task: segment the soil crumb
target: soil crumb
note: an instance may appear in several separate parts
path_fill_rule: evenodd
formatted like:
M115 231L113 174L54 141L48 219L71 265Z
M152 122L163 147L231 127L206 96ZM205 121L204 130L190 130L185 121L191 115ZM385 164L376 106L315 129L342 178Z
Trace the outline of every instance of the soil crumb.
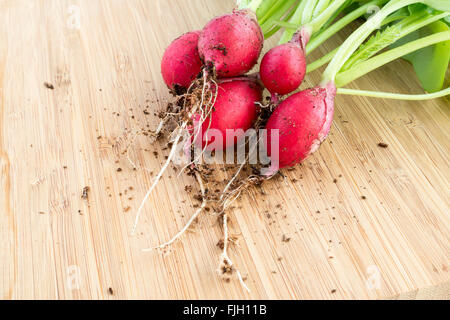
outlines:
M52 84L48 82L44 82L44 86L49 89L51 90L55 89L54 88L53 84Z
M90 190L90 187L86 186L85 186L82 191L82 193L81 198L85 200L89 199L88 198L88 194Z

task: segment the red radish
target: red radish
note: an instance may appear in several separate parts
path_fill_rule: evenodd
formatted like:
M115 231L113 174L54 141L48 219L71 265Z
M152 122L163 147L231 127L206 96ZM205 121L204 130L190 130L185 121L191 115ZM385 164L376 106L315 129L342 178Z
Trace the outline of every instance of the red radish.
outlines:
M200 56L206 65L211 65L215 68L216 74L219 78L224 77L234 77L242 75L248 72L256 64L262 50L264 39L261 29L257 21L256 16L251 10L240 10L232 13L217 17L211 20L204 28L201 33L198 44Z
M202 67L202 63L199 56L198 49L198 42L200 31L194 31L185 34L174 40L165 51L161 63L161 72L166 85L171 89L176 89L177 86L187 89L200 72Z
M223 149L232 146L244 136L244 132L250 128L258 116L259 108L255 103L261 101L263 88L255 81L245 80L235 80L219 84L218 89L217 97L210 116L201 125L201 133L197 133L199 128L195 128L194 136L196 136L196 146L212 145L216 138L213 131L215 131L223 137ZM228 132L237 136L226 139L227 130L232 130ZM199 121L201 115L197 114L194 117L194 121Z
M298 88L302 82L306 73L306 64L305 51L300 39L300 35L295 37L289 42L275 47L266 53L260 65L260 77L265 86L272 95L284 95L292 92Z
M267 132L267 150L272 162L272 166L277 163L276 167L272 167L274 172L281 168L293 166L303 160L311 154L315 152L328 135L332 122L334 111L334 100L336 92L336 86L331 82L325 86L320 86L299 92L292 95L281 103L275 110L269 119L266 126ZM272 130L279 129L279 141L271 141ZM272 157L271 152L273 147L278 148L278 158Z

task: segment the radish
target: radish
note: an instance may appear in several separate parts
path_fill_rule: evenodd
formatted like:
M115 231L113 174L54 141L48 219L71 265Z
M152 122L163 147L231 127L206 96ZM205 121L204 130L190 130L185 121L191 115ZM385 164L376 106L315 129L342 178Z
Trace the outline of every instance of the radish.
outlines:
M200 35L198 45L200 57L206 65L214 68L216 73L217 77L234 77L242 75L248 72L256 64L262 50L264 39L261 29L257 22L256 15L250 9L244 9L212 19L203 29Z
M252 80L234 80L229 82L219 83L216 100L213 106L210 115L210 119L206 118L201 125L201 127L195 129L193 135L196 136L195 143L203 148L207 145L211 146L220 144L225 148L235 145L244 135L246 130L250 129L258 116L259 108L256 103L262 101L262 86ZM198 122L201 115L197 113L194 117L194 121ZM223 138L222 142L216 141L216 135ZM227 139L227 131L233 135ZM200 128L201 132L197 134Z
M177 91L177 88L188 88L192 81L196 79L197 75L200 73L202 66L198 51L198 42L200 31L194 31L185 34L174 40L167 48L164 53L161 64L161 72L166 85L171 89Z
M331 82L325 86L319 86L314 88L301 91L292 95L279 104L269 119L266 126L267 132L267 145L268 155L271 156L272 163L271 174L281 168L294 166L316 151L320 145L326 138L330 130L334 112L334 97L337 90ZM271 136L275 133L271 130L278 130L279 140L274 142ZM271 151L274 147L278 149L278 156L272 156Z
M276 95L284 95L292 92L298 88L302 82L306 73L306 61L304 48L301 42L301 37L298 33L290 42L276 46L266 53L260 64L260 77L265 86L273 96Z

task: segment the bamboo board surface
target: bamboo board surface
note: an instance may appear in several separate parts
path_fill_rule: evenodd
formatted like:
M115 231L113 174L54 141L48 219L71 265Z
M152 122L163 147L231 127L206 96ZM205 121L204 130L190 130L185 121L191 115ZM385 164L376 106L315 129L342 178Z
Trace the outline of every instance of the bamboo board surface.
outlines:
M254 189L239 201L232 213L231 231L239 236L239 247L232 245L230 255L247 280L251 293L245 293L235 278L227 284L215 274L221 249L216 246L222 231L211 213L202 216L193 233L188 233L169 256L164 256L156 252L144 253L142 249L169 239L188 219L196 202L183 190L186 185L196 186L192 178L169 170L148 202L136 236L130 236L134 213L168 151L141 135L133 145L130 157L140 166L136 171L121 153L125 132L157 124L154 112L164 107L169 98L159 73L160 57L169 42L183 32L200 28L213 16L231 10L234 2L218 0L52 0L2 0L0 7L0 298L7 299L183 299L246 298L262 299L372 299L389 297L449 282L450 225L449 212L449 150L449 99L420 102L395 101L343 96L337 98L335 120L330 137L316 154L294 170L285 172L286 179L264 185L266 196ZM354 88L411 93L421 92L411 67L405 61L397 61L349 85ZM330 50L349 33L345 31L317 51L313 58ZM320 79L320 71L307 76L306 85L312 85ZM82 188L90 187L88 200L81 199ZM54 90L44 87L44 81L53 84ZM388 148L377 147L378 142L388 143ZM282 241L283 235L292 239L288 242ZM266 48L276 43L268 40Z

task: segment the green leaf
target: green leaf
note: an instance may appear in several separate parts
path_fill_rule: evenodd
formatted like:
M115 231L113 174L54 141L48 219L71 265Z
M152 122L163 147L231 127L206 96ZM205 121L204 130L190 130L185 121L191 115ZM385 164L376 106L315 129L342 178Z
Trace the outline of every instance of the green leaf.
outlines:
M344 71L349 69L359 63L368 59L377 53L382 49L387 47L398 39L400 35L401 28L394 24L394 25L386 27L383 31L379 31L370 38L351 56L343 66L341 70Z
M420 81L424 90L428 92L435 92L442 89L447 69L449 65L450 57L450 41L444 41L433 46L427 47L409 54L403 57L407 61L411 62ZM427 36L431 34L449 30L449 26L445 23L441 21L437 21L423 28L412 33L396 42L393 46L396 47L414 40Z

